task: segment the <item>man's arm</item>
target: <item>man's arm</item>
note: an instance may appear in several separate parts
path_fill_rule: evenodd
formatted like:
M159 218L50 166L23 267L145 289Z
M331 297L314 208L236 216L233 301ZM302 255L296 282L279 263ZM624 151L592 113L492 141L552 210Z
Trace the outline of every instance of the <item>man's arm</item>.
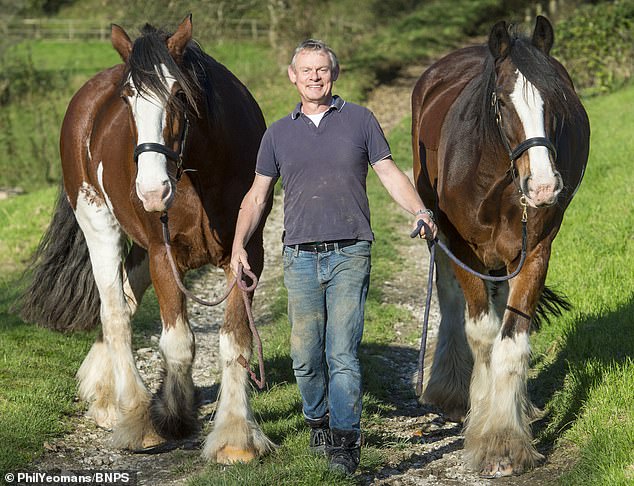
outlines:
M242 201L238 216L232 249L231 266L233 272L237 275L239 264L242 264L244 268L250 270L250 266L248 262L248 256L245 248L250 238L258 226L264 212L269 197L274 187L276 179L266 176L256 174L252 185Z
M381 182L387 190L391 197L404 209L417 217L413 226L415 228L418 220L421 219L428 225L432 232L432 239L436 237L437 232L437 228L430 214L425 212L426 208L418 193L409 179L396 165L392 159L388 157L375 163L373 167ZM420 235L426 238L424 227L422 227Z

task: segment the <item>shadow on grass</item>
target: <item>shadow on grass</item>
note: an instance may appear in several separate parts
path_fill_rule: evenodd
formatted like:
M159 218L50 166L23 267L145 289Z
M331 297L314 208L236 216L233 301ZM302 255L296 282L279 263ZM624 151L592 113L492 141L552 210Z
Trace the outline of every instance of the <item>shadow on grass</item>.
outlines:
M537 377L529 380L529 394L540 408L550 403L556 410L534 425L535 435L540 438L540 452L547 454L551 452L557 439L573 425L589 395L592 390L603 381L605 372L613 364L622 364L629 358L634 357L634 329L632 325L632 316L634 316L634 298L630 296L629 301L614 311L596 316L588 316L574 323L571 328L563 337L563 341L556 359L542 370ZM589 363L596 363L601 366L588 366ZM574 374L574 379L567 378Z

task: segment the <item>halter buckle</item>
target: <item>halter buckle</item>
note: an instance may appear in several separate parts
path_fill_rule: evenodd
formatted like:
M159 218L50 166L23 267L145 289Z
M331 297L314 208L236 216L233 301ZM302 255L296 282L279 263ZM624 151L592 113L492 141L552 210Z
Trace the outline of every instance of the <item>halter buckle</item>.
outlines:
M528 204L526 195L522 193L522 194L519 199L520 204L522 207L522 217L521 221L524 223L528 222L527 221L527 210Z

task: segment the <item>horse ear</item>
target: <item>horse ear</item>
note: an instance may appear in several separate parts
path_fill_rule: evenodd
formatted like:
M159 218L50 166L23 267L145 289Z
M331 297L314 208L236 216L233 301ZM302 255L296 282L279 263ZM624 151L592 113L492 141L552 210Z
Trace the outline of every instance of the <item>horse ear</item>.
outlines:
M532 39L532 44L543 52L548 55L554 43L554 34L552 26L546 17L542 16L537 16L535 28Z
M511 41L505 21L498 21L492 28L489 38L488 45L491 53L495 59L502 58L506 56L509 53L511 45Z
M132 48L132 42L127 34L124 29L119 26L115 24L111 24L111 40L112 44L115 49L119 54L123 61L126 62L131 52Z
M167 46L170 53L176 59L180 58L192 36L192 14L190 13L181 23L174 34L167 40Z

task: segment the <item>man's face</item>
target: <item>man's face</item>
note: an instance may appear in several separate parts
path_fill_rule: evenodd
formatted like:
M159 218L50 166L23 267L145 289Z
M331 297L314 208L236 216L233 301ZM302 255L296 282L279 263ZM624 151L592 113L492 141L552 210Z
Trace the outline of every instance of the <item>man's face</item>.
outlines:
M299 93L303 103L309 102L322 104L329 101L332 91L333 83L337 78L338 70L332 70L329 56L323 52L319 51L303 50L296 57L295 64L295 68L289 66L288 70L288 74L291 81L296 87Z

